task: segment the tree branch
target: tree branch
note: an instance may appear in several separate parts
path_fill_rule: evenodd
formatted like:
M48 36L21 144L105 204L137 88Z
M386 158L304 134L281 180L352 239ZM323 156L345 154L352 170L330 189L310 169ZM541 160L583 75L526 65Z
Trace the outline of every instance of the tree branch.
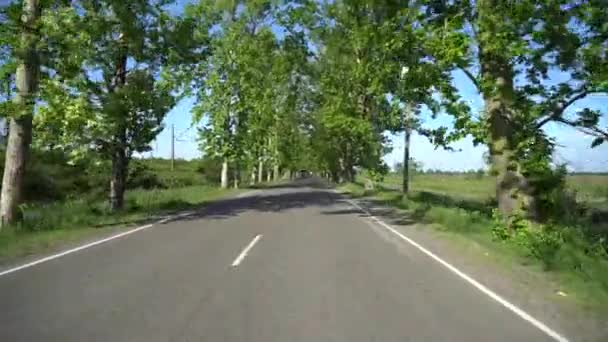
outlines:
M581 132L588 135L600 138L603 138L608 140L608 130L603 130L597 127L585 127L581 126L574 121L560 117L554 119L555 121L560 122L573 127L580 131Z
M589 93L584 86L576 92L580 92L567 100L558 102L547 116L541 120L536 124L536 128L539 129L544 125L550 121L554 120L555 121L561 121L559 120L561 117L566 108L567 108L575 102L585 97L589 94Z
M473 83L477 89L479 91L480 91L480 87L478 79L467 69L463 67L460 67L460 68L464 73Z

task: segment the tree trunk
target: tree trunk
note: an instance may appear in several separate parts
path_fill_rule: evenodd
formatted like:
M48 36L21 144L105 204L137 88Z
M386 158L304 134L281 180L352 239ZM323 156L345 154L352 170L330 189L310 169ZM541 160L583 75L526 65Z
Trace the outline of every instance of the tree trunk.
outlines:
M239 188L240 174L239 166L235 164L235 168L233 174L233 186L236 190L237 189Z
M35 29L40 13L39 0L24 0L22 7L22 17L23 29L20 43L24 50L24 56L19 62L16 72L16 79L17 93L14 100L20 110L18 114L9 119L9 130L7 147L6 151L4 172L0 197L0 220L2 225L12 224L19 219L18 207L23 199L24 178L32 135L32 120L39 80L39 61L36 49L38 37Z
M220 182L221 180L221 188L223 189L227 189L229 180L228 179L228 162L225 158L222 164L221 177Z
M339 184L341 184L344 182L345 166L344 158L340 157L339 160L339 166L338 179L337 179Z
M264 181L263 177L264 173L264 164L262 160L260 158L258 168L258 183L262 183Z
M279 181L280 177L280 170L278 162L277 164L276 162L274 166L273 175L274 181Z
M124 208L124 196L126 185L126 181L128 169L128 164L130 156L127 155L127 130L126 121L120 122L115 133L115 140L112 147L112 171L110 183L110 197L109 199L111 212L116 212ZM114 92L126 84L127 68L127 55L125 46L124 35L120 34L119 41L122 49L117 57L115 74L108 92ZM126 120L126 112L123 119Z
M403 163L402 178L403 176L402 183L402 192L407 195L409 191L409 166L410 156L409 158L410 151L411 129L412 128L406 127L404 133L404 148Z
M497 50L492 46L492 42L481 40L479 50L481 69L483 79L492 86L483 91L486 113L489 125L489 148L492 172L496 175L496 197L499 211L505 219L521 210L529 216L535 216L535 209L534 200L530 197L525 185L527 182L520 172L517 158L515 154L516 140L515 142L514 105L515 98L513 65L504 56L504 52ZM494 9L491 1L479 1L479 19L481 23L496 20L492 14ZM485 32L490 40L493 32ZM486 45L493 48L486 50ZM489 27L495 27L493 22Z
M279 143L278 137L275 133L274 148L274 164L273 177L274 181L278 181L280 178L280 165L278 145Z
M272 180L272 173L269 169L266 175L267 175L267 182L271 182Z
M124 195L126 186L126 182L128 166L128 159L124 148L117 147L113 153L112 158L112 171L110 183L110 196L109 201L111 211L116 212L124 208Z
M256 181L256 171L255 166L251 168L251 170L249 182L250 186L251 186L255 185Z

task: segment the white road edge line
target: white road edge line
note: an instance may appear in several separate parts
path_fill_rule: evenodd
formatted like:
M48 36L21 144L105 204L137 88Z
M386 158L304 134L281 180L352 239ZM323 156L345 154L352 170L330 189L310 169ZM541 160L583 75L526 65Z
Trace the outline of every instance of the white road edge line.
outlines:
M254 246L262 236L261 234L258 234L242 251L233 262L230 266L235 267L239 265L247 255L248 253Z
M503 298L493 291L477 281L446 261L442 259L416 242L373 215L367 210L360 206L352 200L346 199L352 206L364 213L381 226L418 249L425 254L448 269L473 286L497 302L505 307L524 320L528 322L558 342L567 342L570 340L556 332L543 323L515 305Z
M120 233L83 245L58 253L17 266L0 272L0 277L6 275L28 268L80 251L98 245L144 230L150 228L156 224L163 224L171 220L187 216L192 214L192 211L170 216L162 219L154 223L148 224Z

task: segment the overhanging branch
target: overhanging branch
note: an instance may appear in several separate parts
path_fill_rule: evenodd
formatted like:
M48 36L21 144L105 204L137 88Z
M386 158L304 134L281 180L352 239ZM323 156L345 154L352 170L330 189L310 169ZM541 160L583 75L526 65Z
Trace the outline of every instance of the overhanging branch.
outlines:
M536 128L539 129L543 126L550 121L559 121L563 114L566 109L575 102L585 97L590 94L589 93L584 86L582 88L574 92L575 94L567 100L558 101L557 103L553 105L553 108L547 116L542 119L536 124Z
M607 139L608 141L608 130L604 130L597 127L585 127L580 125L576 122L562 117L557 117L555 121L571 126L575 128L581 132L588 135L600 138Z
M467 69L463 67L460 67L460 68L463 72L473 83L477 89L479 91L480 91L480 87L478 79Z

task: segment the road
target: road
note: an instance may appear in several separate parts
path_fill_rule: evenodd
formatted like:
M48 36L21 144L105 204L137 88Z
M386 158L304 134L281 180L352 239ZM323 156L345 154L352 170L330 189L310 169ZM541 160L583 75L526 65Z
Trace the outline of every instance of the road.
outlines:
M486 295L428 256L397 238L333 192L316 186L309 180L274 189L261 190L249 196L219 201L192 215L171 221L0 277L0 341L164 341L225 341L276 342L437 341L554 341L548 335Z

